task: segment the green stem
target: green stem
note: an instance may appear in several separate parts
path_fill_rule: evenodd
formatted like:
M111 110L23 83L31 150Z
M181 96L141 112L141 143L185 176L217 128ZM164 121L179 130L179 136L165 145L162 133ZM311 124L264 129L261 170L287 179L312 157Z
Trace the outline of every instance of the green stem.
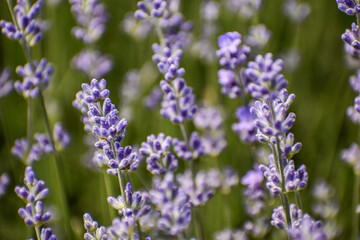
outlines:
M105 197L112 196L113 196L111 182L107 173L108 172L103 171L103 176L105 187L106 194L107 196ZM114 211L111 205L109 204L107 204L108 209L109 213L110 221L111 222L112 218L113 220L115 216Z
M353 227L352 238L353 240L357 240L358 238L358 229L359 223L358 218L358 214L356 210L359 203L359 190L360 180L360 176L358 172L355 172L355 179L353 201L353 209L352 207L353 215Z
M123 178L122 173L118 168L117 171L118 179L120 187L120 192L125 204L126 209L128 205L126 198L125 191L125 184Z
M38 240L41 240L40 235L40 230L38 226L34 227L35 229L36 235Z
M32 98L28 98L27 101L28 105L27 112L27 146L26 155L24 156L28 156L29 153L32 145L33 135L32 124L33 126L33 111L32 102ZM28 160L24 159L25 162L28 162L26 161Z
M201 221L199 209L196 207L193 208L194 220L194 225L195 229L196 237L197 240L202 240L203 238L204 240L203 235L201 224Z
M301 198L300 193L297 189L295 192L296 204L298 209L303 209Z
M225 223L225 227L230 228L230 230L232 226L231 221L231 213L229 200L229 196L224 194L221 194L222 196L224 212Z
M155 28L160 41L161 47L164 48L166 46L165 39L164 35L161 29L158 19L156 19L155 22Z

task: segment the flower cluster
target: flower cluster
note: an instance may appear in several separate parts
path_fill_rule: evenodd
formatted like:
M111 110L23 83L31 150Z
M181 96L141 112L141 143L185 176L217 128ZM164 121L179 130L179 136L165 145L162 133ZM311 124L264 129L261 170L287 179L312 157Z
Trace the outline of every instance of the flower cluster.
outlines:
M5 68L0 74L0 98L2 98L9 94L13 89L13 83L10 79L10 73L9 69Z
M16 194L26 203L26 208L19 208L19 214L24 220L27 226L33 226L37 228L41 226L50 220L51 216L50 212L45 211L43 204L41 200L48 196L49 190L45 186L45 182L41 180L37 180L34 172L31 167L27 167L25 171L25 176L24 180L25 186L17 186L15 189ZM47 230L42 230L45 231L42 235L48 236L48 235L52 236L51 231Z
M23 78L23 81L15 81L14 87L18 93L22 95L27 98L34 98L39 96L40 92L44 90L48 87L50 79L53 73L53 69L46 59L42 59L40 62L34 61L32 63L28 63L24 66L18 66L16 70L19 76Z
M112 68L113 63L112 62L109 56L105 55L100 55L102 54L98 51L91 50L89 49L85 49L85 50L81 52L75 56L74 57L71 62L74 69L76 69L84 74L89 78L100 78L107 74Z
M152 174L157 175L164 174L168 171L172 171L172 172L176 170L178 166L178 162L174 155L170 151L172 144L172 138L169 136L165 136L162 132L156 137L155 135L151 135L147 137L147 142L143 142L139 150L142 156L146 157L147 168Z
M30 2L27 0L18 0L16 4L13 9L15 16L14 23L8 22L4 20L1 20L0 25L2 29L2 33L10 39L22 41L26 41L29 46L34 46L42 40L42 35L41 31L44 29L43 24L40 20L36 18L40 11L43 5L43 1L41 0L36 1L33 5L30 6Z
M0 199L4 194L5 196L6 190L7 188L10 182L10 181L9 177L7 173L3 173L0 177Z

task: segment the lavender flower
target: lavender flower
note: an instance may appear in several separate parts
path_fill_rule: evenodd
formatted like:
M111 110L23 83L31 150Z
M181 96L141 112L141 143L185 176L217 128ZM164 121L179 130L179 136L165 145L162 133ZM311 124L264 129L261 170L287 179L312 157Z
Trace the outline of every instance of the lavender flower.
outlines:
M220 69L218 72L218 78L219 83L221 86L222 87L221 90L223 94L228 96L229 98L234 99L240 96L242 92L241 88L239 84L236 79L235 74L237 74L233 71L232 70Z
M271 32L267 29L265 25L261 24L258 25L250 27L248 35L244 38L245 43L252 49L255 49L260 50L267 44L271 37Z
M326 240L328 239L325 234L323 229L322 224L319 220L315 222L308 214L305 214L299 221L297 224L293 224L291 230L290 228L289 233L292 239L297 240L301 240L305 239L312 240Z
M135 17L138 19L145 19L150 17L155 18L161 18L167 6L167 2L164 0L148 0L146 1L139 1L137 5L139 9L135 12Z
M104 226L98 227L98 223L92 219L91 215L89 213L85 213L83 217L84 221L84 226L87 232L84 235L84 239L87 240L107 240L108 238L108 234L106 233L106 229Z
M247 59L250 53L250 49L248 46L244 45L240 46L241 42L241 36L239 33L235 32L229 32L223 35L222 35L218 38L218 42L219 50L217 50L216 54L219 59L220 65L225 68L234 70L236 68L243 64Z
M221 115L219 111L214 107L209 107L205 108L200 108L195 115L193 121L196 127L201 129L203 130L212 131L219 130L223 125L223 120Z
M354 75L349 78L349 82L352 88L356 93L360 93L360 71L359 69L356 73L356 75Z
M202 144L201 140L199 136L196 132L193 132L190 137L189 142L190 143L186 143L175 138L173 141L174 150L178 157L180 158L188 161L196 159L200 157L204 154L204 148Z
M278 207L279 208L274 209L272 216L271 225L272 225L277 228L281 229L285 229L286 228L286 224L284 211L282 206ZM292 225L293 226L297 226L301 220L303 216L302 210L297 208L295 204L291 204L290 207L290 214Z
M170 147L172 146L172 137L166 136L161 132L157 137L153 135L147 137L147 142L143 142L141 145L140 152L146 158L147 164L147 169L155 175L165 174L168 171L175 171L178 165L178 161L170 151Z
M162 99L162 93L161 89L157 86L153 88L148 96L143 100L143 104L147 109L151 110L156 108L159 107L160 103Z
M284 154L286 155L287 159L289 159L299 152L302 146L300 142L296 142L294 145L294 135L291 133L289 133L284 140L285 141L281 141L280 146L281 149Z
M157 44L153 44L152 48L154 53L153 57L153 61L157 64L159 71L164 75L165 79L165 80L169 81L173 80L178 77L180 77L180 78L185 74L185 70L182 68L180 68L180 61L183 53L182 49L182 45L180 42L173 44L169 41L166 41L166 45L165 47Z
M255 61L249 62L247 68L243 72L243 74L246 79L247 84L246 89L251 95L253 97L257 99L266 98L276 93L287 86L287 82L284 77L281 73L283 64L283 61L280 59L273 61L273 57L271 53L267 53L264 57L260 55L255 58Z
M107 17L105 5L96 0L87 1L83 0L70 0L71 10L75 18L77 23L79 26L74 27L72 30L73 35L79 40L83 41L86 44L90 44L96 42L103 34L105 30L105 24L107 20Z
M132 187L130 182L128 182L126 186L125 193L125 198L124 200L122 196L118 196L117 198L112 197L108 197L108 201L111 206L118 211L121 216L130 217L134 216L134 217L138 218L146 214L150 211L149 207L144 207L145 200L144 199L141 193L142 192L132 192Z
M183 123L187 120L192 119L197 109L197 107L194 102L195 101L193 93L191 88L187 86L184 79L180 78L176 78L171 84L165 81L161 81L160 86L164 94L161 111L160 112L163 117L169 120L174 123L178 124Z
M35 176L35 174L32 168L31 167L27 167L25 171L25 175L24 182L26 186L21 186L23 187L17 186L15 189L16 194L26 202L33 203L36 201L43 199L49 194L49 190L45 187L45 182L41 180L37 180Z
M13 87L13 81L10 80L10 70L7 68L6 68L1 72L0 77L0 98L2 98L9 94L12 91Z
M353 15L357 13L360 13L360 8L358 4L352 0L336 0L338 7L339 10L347 14L348 15Z
M36 18L42 8L43 2L39 0L30 7L30 2L27 0L18 0L14 8L15 18L16 23L11 23L3 20L0 22L0 26L2 29L2 33L10 39L17 40L24 39L29 46L33 46L38 43L42 40L42 32L41 34L42 26L42 22Z
M341 37L345 44L345 51L351 56L356 59L360 58L360 51L359 32L359 27L354 23L352 23L351 28L351 30L347 29L345 32Z
M24 67L20 66L17 67L16 72L23 78L23 82L17 81L15 82L14 86L17 92L27 98L33 98L38 97L40 92L46 89L49 84L49 81L53 73L53 69L48 63L46 59L43 59L39 62L35 61L31 64L27 63Z
M283 10L285 15L291 20L297 24L299 24L303 22L309 14L310 14L311 10L310 6L306 3L299 2L298 0L287 0L284 5L284 6Z
M156 178L153 179L153 188L150 192L150 199L153 204L159 209L161 215L157 225L159 229L170 235L174 236L184 231L188 227L191 222L191 210L189 200L189 196L176 186L174 179L174 175L170 172L169 172L164 176L163 180Z
M40 236L40 240L55 240L57 239L55 235L52 233L52 229L50 228L42 228L41 231Z
M49 191L45 186L45 183L41 180L37 180L34 172L30 166L26 168L24 182L26 186L22 187L17 186L15 189L16 194L27 203L26 208L19 208L19 215L24 219L25 223L29 226L40 226L46 222L50 220L51 216L50 212L44 211L43 205L40 200L44 198L48 195Z
M306 171L305 165L301 165L298 170L295 170L295 168L293 160L290 160L284 169L285 187L286 191L290 192L292 191L301 190L305 188L307 184L308 175Z
M7 173L3 173L0 178L0 198L5 195L6 191L7 188L10 182L9 175Z
M264 203L266 195L264 190L262 186L263 178L263 173L259 170L257 165L255 165L253 170L249 170L246 174L241 180L241 184L246 186L246 188L243 192L245 206L245 210L247 214L254 217L256 216L264 209L265 205Z
M265 167L267 166L261 164L259 167L259 169L263 174L265 178L267 178L266 186L270 192L273 196L280 196L278 195L282 192L281 181L281 175L274 163L274 156L272 155L269 156L270 163L268 167Z
M257 129L254 122L254 118L250 112L250 107L242 107L238 108L235 115L238 120L238 123L234 123L232 126L232 130L238 135L243 142L251 143L255 143L257 140L256 136L257 130Z
M234 13L238 14L243 17L247 19L251 18L255 13L256 12L260 10L263 0L227 0L227 6L228 10Z
M54 127L54 134L53 132L54 139L57 143L60 146L56 148L58 149L63 149L69 146L70 144L70 137L68 132L66 131L61 123L56 123Z
M144 19L141 21L137 21L133 13L127 13L125 16L123 21L122 21L120 26L123 31L132 37L138 40L143 40L147 38L151 32L154 26L153 22L150 20Z
M360 170L360 150L358 145L354 143L349 147L351 148L347 149L346 149L341 152L341 159L348 164L353 167L354 171L359 174Z
M293 101L296 95L292 94L288 95L287 90L282 88L278 96L275 100L268 104L264 102L256 101L254 105L250 110L255 119L255 124L258 129L257 139L261 142L268 142L272 136L281 136L289 131L295 122L295 114L291 113L286 116L288 108Z
M196 207L205 205L214 195L214 192L211 190L209 185L207 181L207 176L206 172L202 171L198 172L195 177L195 180L193 179L191 171L187 170L182 174L177 175L177 181L179 185L180 190L184 192L190 197L189 201L192 207Z
M207 172L207 177L206 181L209 187L219 191L223 194L229 194L233 188L237 186L239 182L239 177L236 171L230 167L226 167L221 171L217 169L212 169L208 171Z
M89 78L101 78L111 71L113 64L111 58L107 55L100 55L102 54L98 51L90 50L89 49L85 49L73 58L71 63L74 69L78 70L84 74Z
M47 136L48 135L36 133L34 139L35 137L35 143L33 144L28 153L28 144L25 138L21 139L15 141L15 144L11 150L13 155L19 159L24 161L27 164L32 164L35 162L39 161L44 155L52 153L54 150Z

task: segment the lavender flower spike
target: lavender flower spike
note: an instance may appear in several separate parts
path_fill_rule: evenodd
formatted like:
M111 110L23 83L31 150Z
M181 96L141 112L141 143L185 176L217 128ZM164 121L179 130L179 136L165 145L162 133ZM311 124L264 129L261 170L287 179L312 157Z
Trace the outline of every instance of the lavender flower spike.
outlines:
M352 23L351 28L351 30L347 29L344 34L343 33L341 37L345 44L345 51L351 56L357 59L360 58L360 50L359 31L359 27L354 23Z
M322 226L322 224L319 220L315 222L308 214L305 214L299 221L297 224L292 224L292 228L290 228L289 233L291 237L291 239L296 240L304 240L302 239L311 240L326 240L328 239L326 235Z
M0 98L2 98L9 94L13 89L13 81L10 80L10 72L8 68L5 68L0 74Z
M267 44L271 37L271 32L267 29L265 25L261 24L258 25L250 27L249 32L247 36L245 36L244 40L247 45L258 50L260 50Z
M271 223L274 227L281 229L285 229L286 228L286 224L284 211L282 206L279 207L273 210L272 218ZM290 213L291 221L293 226L298 224L298 222L303 216L302 210L297 208L295 204L291 204L290 207Z
M336 0L338 7L339 10L347 14L348 15L353 15L360 12L360 7L357 3L352 0Z
M138 19L146 19L151 17L152 18L161 18L167 6L167 4L166 0L145 0L147 1L142 1L138 2L137 7L138 5L138 9L135 13L135 17Z
M18 212L20 216L24 219L26 225L31 226L39 226L49 221L51 217L51 216L50 212L44 211L43 205L41 201L36 201L35 205L33 210L32 204L28 203L25 208L20 208Z
M10 182L9 175L7 173L3 173L0 178L0 198L5 195L6 191L7 188Z
M61 123L56 123L54 127L54 134L53 132L54 139L59 146L61 146L56 149L63 149L69 146L70 144L70 136L68 132L66 131Z
M190 137L189 142L188 144L175 138L173 141L174 150L178 157L188 161L196 159L200 157L204 154L204 147L199 136L197 132L193 132Z
M108 235L106 232L106 228L103 226L99 227L97 222L93 220L90 214L89 213L85 213L83 217L84 222L84 226L87 232L84 235L84 239L87 240L106 240L108 239Z
M233 124L232 126L232 130L238 135L243 142L250 143L255 143L257 140L256 136L257 130L257 129L254 122L254 118L250 112L250 107L242 107L238 108L235 115L238 120L238 122Z
M50 79L53 73L53 68L48 63L47 59L43 59L39 62L35 61L33 62L34 70L28 62L24 67L20 66L17 67L16 72L23 78L23 82L17 81L15 82L14 86L17 92L24 95L24 97L30 98L34 98L38 97L40 92L46 89L49 84Z
M216 54L219 59L220 65L225 68L234 70L236 68L243 64L247 59L250 53L250 49L247 45L240 46L241 42L241 36L239 33L235 32L230 32L223 35L222 35L218 38L218 42L219 50L217 50Z
M57 239L55 235L52 233L52 229L50 228L42 228L41 231L40 236L40 240L55 240Z
M147 169L155 175L165 174L168 171L175 171L178 165L178 161L170 151L170 147L172 146L172 137L166 136L161 132L157 137L153 135L147 137L147 142L143 142L139 151L146 159L147 165Z
M360 173L360 149L358 145L354 143L349 147L351 148L344 150L341 152L341 156L342 160L353 167L354 171L358 174Z

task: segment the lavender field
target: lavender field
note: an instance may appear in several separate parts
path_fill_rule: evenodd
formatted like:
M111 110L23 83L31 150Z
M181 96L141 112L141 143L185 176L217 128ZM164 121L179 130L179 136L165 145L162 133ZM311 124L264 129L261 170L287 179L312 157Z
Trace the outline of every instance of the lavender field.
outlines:
M18 239L50 240L61 239L110 240L209 240L290 239L294 240L359 239L360 187L360 0L159 0L0 0L0 178L0 240Z

